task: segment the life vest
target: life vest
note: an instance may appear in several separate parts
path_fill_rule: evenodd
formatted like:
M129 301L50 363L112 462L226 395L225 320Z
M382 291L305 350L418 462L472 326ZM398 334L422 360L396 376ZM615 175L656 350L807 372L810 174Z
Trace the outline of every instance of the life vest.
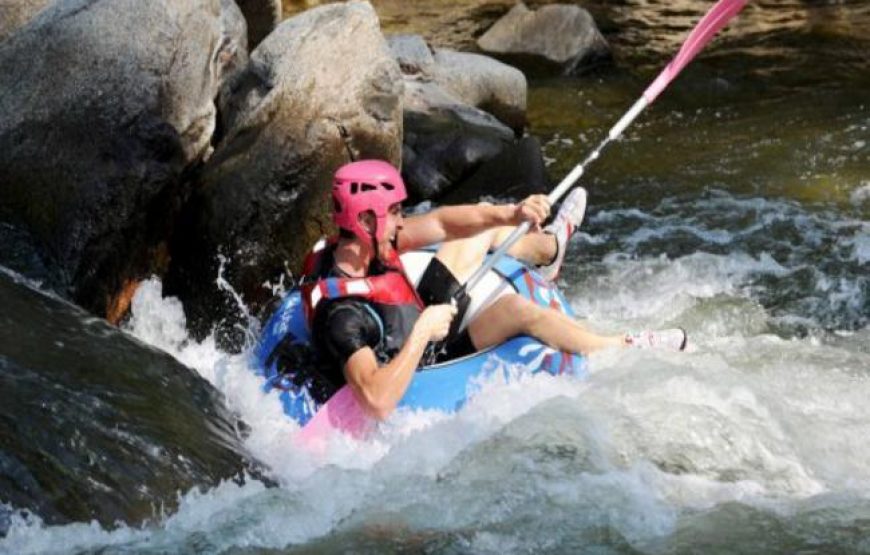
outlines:
M393 250L388 259L383 261L388 270L382 274L360 278L346 277L320 277L333 266L333 254L338 239L334 238L327 240L321 240L307 257L303 266L304 277L300 287L306 319L311 330L318 306L324 301L345 298L355 298L366 301L366 307L370 308L381 329L381 341L375 350L378 358L390 359L401 349L424 307L413 285L407 277L398 254Z

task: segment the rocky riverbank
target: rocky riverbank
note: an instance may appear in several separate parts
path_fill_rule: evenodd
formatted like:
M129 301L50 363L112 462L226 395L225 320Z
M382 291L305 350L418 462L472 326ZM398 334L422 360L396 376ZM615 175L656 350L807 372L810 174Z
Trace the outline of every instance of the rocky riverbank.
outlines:
M310 244L330 230L326 192L333 169L348 160L373 157L401 165L414 200L460 201L490 195L523 195L548 185L538 142L525 138L527 82L522 71L486 55L433 47L418 35L383 35L376 12L367 1L317 6L281 21L279 3L194 0L148 3L65 0L47 4L22 2L0 45L0 106L8 116L0 122L0 178L4 183L0 213L5 238L0 263L37 280L92 312L117 323L125 314L137 284L152 274L165 279L166 292L181 297L191 325L200 337L217 327L223 345L238 348L242 340L236 301L215 283L219 273L256 313L273 298L272 284L291 280ZM562 71L575 71L582 60L599 57L605 44L588 14L575 6L510 13L480 43L496 55L538 57ZM584 28L589 41L568 41Z

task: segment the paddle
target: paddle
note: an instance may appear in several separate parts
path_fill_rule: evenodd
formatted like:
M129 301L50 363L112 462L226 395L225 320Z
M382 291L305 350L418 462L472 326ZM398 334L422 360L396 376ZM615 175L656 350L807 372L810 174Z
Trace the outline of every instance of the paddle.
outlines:
M586 165L598 158L606 145L620 137L623 132L646 107L653 102L666 87L712 38L716 32L726 25L744 6L748 0L719 0L706 14L694 28L675 57L649 86L634 104L611 129L603 141L579 164L570 172L547 197L551 205L558 201L576 182L583 175ZM513 231L499 247L453 296L454 302L457 302L476 286L506 252L523 236L528 232L531 226L530 222L524 222Z

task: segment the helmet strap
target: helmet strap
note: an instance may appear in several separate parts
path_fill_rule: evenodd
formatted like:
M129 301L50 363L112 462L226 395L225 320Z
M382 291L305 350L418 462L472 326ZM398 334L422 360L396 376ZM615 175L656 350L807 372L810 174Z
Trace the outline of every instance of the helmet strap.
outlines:
M380 258L379 247L377 237L377 227L376 225L375 232L371 234L372 249L373 253L373 257L369 264L369 272L372 269L372 265L376 263L380 263Z

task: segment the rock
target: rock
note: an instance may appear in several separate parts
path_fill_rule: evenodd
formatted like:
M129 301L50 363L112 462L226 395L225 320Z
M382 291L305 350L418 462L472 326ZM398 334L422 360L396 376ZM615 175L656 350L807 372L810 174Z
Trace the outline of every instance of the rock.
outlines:
M484 162L493 158L515 139L509 130L502 130L488 122L482 125L471 123L469 116L461 116L460 106L454 106L451 110L435 113L405 112L405 137L402 174L409 191L409 198L411 202L440 198L456 184L471 175ZM467 106L466 110L476 110Z
M442 87L465 103L490 113L520 135L526 124L527 90L527 80L521 71L487 56L444 49L436 49L435 54L434 81Z
M177 506L179 494L197 487L208 488L246 472L259 472L242 445L237 430L240 424L226 408L223 396L197 374L168 355L147 346L67 302L32 289L13 276L0 271L0 433L0 499L19 510L27 509L39 515L47 525L97 520L104 527L115 527L119 521L135 527L161 518Z
M61 284L60 289L88 309L101 315L124 284L155 271L154 262L177 210L183 175L207 154L215 124L214 97L227 70L244 50L243 37L230 35L241 15L232 2L216 0L66 0L55 2L30 23L0 44L0 114L0 220L24 230L38 248L51 278ZM0 245L0 262L6 258L9 245Z
M245 319L231 296L214 285L219 270L218 254L227 257L223 276L252 310L257 311L271 299L272 291L262 285L284 279L287 268L296 269L318 237L332 230L328 194L334 169L352 159L379 158L399 164L402 132L401 105L402 84L399 70L380 31L377 15L367 1L324 5L284 21L252 53L248 66L231 81L222 110L222 126L226 131L198 181L197 188L182 218L186 223L171 246L172 263L165 282L167 293L181 297L194 331L201 335L226 316L218 336L225 348L239 347L242 336L234 326L235 318Z
M52 0L3 0L0 4L0 43L12 34L18 29L30 21L49 4Z
M499 55L529 71L537 71L533 66L536 59L554 67L558 67L563 74L579 74L590 67L610 58L610 49L591 16L585 9L575 5L546 5L532 12L521 1L478 39L478 45L484 52Z
M420 35L392 35L387 40L393 56L399 65L401 71L404 76L417 77L429 81L433 79L435 59L429 46Z
M399 35L389 38L391 51L402 71L405 86L403 99L405 134L403 149L403 174L412 202L437 198L474 172L480 164L496 156L505 145L511 144L522 130L525 120L527 82L521 72L488 57L445 50L432 50L419 35Z
M488 113L513 130L517 135L521 134L526 122L527 82L524 75L519 70L486 56L443 49L431 49L420 35L397 35L389 38L390 48L402 71L406 86L404 100L405 109L423 113L441 110L454 105L467 105Z
M546 194L550 192L551 185L547 175L540 144L537 138L527 136L501 150L497 155L481 164L471 176L457 184L438 200L442 204L458 204L476 202L482 197L521 199L531 194L541 193Z
M515 132L489 113L464 103L435 83L419 81L406 81L404 86L405 92L403 98L404 112L415 114L419 121L426 116L430 116L435 119L446 119L454 120L461 126L477 128L482 132L503 137L506 142L515 137Z
M282 17L282 5L280 0L235 0L244 15L245 20L247 24L247 40L248 46L251 51L256 48L268 34L274 30L281 21Z

